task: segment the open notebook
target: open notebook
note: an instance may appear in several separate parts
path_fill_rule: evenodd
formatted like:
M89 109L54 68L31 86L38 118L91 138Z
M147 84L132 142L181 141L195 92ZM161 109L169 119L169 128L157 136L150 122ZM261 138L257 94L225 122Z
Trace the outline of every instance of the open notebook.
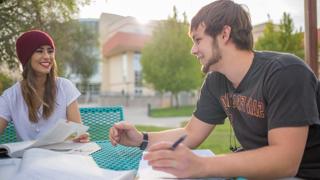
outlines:
M148 165L148 162L142 159L140 162L139 167L135 180L153 180L172 179L176 179L176 177L174 175L167 173L161 171L153 170L151 166ZM203 150L193 150L193 154L194 153L200 156L205 156L209 157L210 156L214 156L214 153L211 151L207 149ZM223 178L207 178L204 180L223 180ZM196 179L199 180L203 180L201 179ZM183 180L187 180L189 179L185 179Z
M76 143L71 140L86 132L89 127L78 123L64 121L60 121L56 123L54 127L47 131L43 136L36 140L17 142L14 143L0 144L0 156L22 157L24 151L27 149L39 147L43 148L48 149L63 151L71 150L80 147L84 145L83 143Z

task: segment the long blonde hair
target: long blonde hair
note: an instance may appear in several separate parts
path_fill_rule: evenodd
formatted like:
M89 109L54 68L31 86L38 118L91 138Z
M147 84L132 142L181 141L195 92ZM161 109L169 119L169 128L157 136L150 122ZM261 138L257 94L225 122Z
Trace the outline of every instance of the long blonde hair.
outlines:
M47 76L45 83L45 88L44 92L43 97L39 97L41 96L36 92L35 86L36 82L35 73L34 69L31 66L31 61L30 59L26 65L25 65L22 73L23 79L21 82L21 89L23 97L28 108L29 116L29 120L34 123L38 122L39 119L37 111L38 111L37 102L39 102L40 101L43 106L43 110L42 115L44 119L48 119L53 112L55 108L57 88L56 82L57 72L57 66L55 60L53 61L53 65L49 73Z

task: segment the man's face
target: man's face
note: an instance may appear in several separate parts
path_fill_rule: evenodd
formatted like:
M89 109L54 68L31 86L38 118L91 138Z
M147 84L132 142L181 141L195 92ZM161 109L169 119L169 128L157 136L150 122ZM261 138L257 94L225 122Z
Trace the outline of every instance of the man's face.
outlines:
M192 54L195 55L200 62L202 66L202 68L201 69L203 73L207 73L212 70L213 70L213 65L217 64L221 59L222 58L220 49L217 40L213 38L205 33L205 25L201 24L198 28L192 31L191 34L193 41L193 45L191 51Z

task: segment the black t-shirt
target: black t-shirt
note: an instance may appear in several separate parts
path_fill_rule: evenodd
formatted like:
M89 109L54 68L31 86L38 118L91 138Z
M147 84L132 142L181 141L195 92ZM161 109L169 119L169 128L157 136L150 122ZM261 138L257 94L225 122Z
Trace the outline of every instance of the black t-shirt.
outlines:
M297 176L305 178L320 178L320 122L316 99L318 81L311 69L300 59L293 55L273 52L255 52L254 60L249 70L237 88L233 87L231 82L222 74L217 72L213 72L208 74L202 87L200 97L198 101L194 116L203 121L210 124L223 124L225 117L229 118L238 140L245 150L255 149L268 145L268 131L274 128L285 127L310 126L307 144L302 162Z

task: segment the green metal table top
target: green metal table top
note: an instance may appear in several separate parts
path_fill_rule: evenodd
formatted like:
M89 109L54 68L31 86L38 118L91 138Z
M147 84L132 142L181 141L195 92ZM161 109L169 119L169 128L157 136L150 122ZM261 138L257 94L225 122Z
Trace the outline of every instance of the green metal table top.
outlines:
M128 147L120 145L115 146L112 146L109 140L104 140L106 141L96 141L96 142L101 148L102 149L96 152L91 155L94 159L98 165L99 167L107 169L118 170L136 170L138 169L140 160L142 156L143 151L136 147Z

